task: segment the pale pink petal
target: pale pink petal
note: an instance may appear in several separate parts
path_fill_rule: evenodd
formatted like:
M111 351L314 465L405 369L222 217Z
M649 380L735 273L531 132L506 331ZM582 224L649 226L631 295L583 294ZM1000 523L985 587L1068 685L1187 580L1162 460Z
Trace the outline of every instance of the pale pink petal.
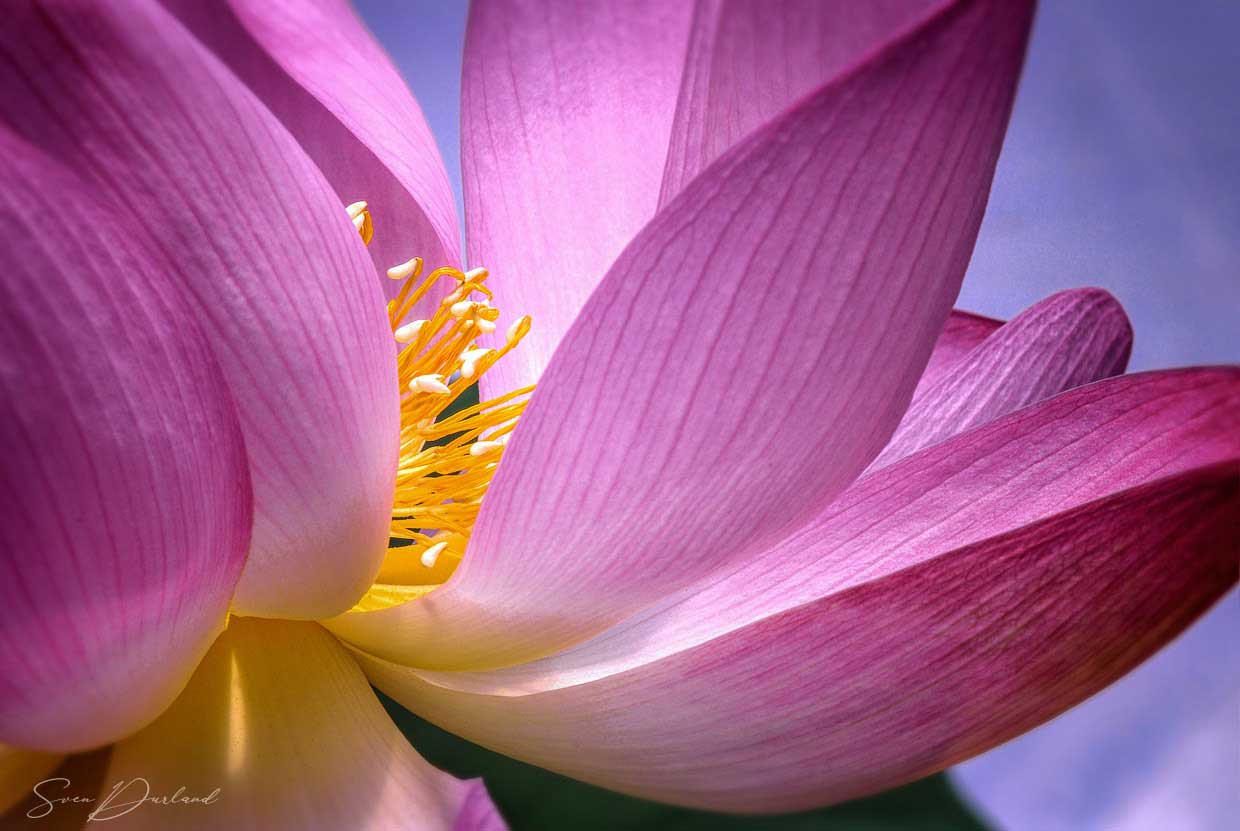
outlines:
M496 666L554 652L726 564L752 557L799 525L857 475L882 448L902 415L958 290L980 218L1019 69L1031 9L1011 2L964 3L917 30L838 85L830 86L725 156L655 219L617 261L556 353L515 434L485 502L463 563L448 584L416 602L392 609L348 615L331 623L335 632L386 658L442 668Z
M493 749L609 788L676 803L743 811L794 810L875 792L944 768L1027 730L1099 690L1164 644L1236 582L1240 547L1240 368L1131 375L1079 388L915 454L862 480L813 525L734 573L664 602L569 652L512 669L472 673L419 672L365 656L362 664L377 686L438 724Z
M0 742L56 752L86 748L123 736L153 718L170 703L224 623L228 604L244 565L251 520L251 498L241 429L220 367L169 276L177 267L158 254L145 233L39 150L0 125L0 233L5 260L0 290L0 422L3 426L0 477Z
M487 791L484 783L480 778L463 782L463 792L455 820L452 826L453 831L507 831L508 826Z
M691 3L639 0L622 3L562 3L549 0L500 0L470 4L462 87L462 165L469 265L488 267L505 309L534 316L534 328L521 347L482 379L485 392L502 393L535 381L579 310L621 250L655 212L687 38Z
M1132 348L1132 328L1121 306L1110 294L1098 288L1063 291L1035 304L996 331L939 379L909 408L891 441L871 466L871 470L890 464L924 447L1071 388L1124 372Z
M345 0L230 0L223 4L206 4L196 0L164 0L193 33L231 67L279 118L323 172L343 204L365 199L374 215L375 235L369 251L381 271L417 255L433 266L460 264L460 235L455 204L444 165L425 118L396 68ZM383 277L382 284L391 292L400 285ZM430 54L426 60L442 60L446 56Z
M147 781L152 795L171 794L183 786L187 795L205 797L218 788L220 796L211 804L143 805L124 816L125 829L276 829L474 831L504 828L480 782L464 782L438 770L421 758L391 721L350 654L317 624L234 618L175 704L151 726L115 746L105 783ZM138 784L117 795L116 804L136 798L145 787Z
M986 338L1002 325L1001 321L953 308L940 334L916 388L913 398L914 403L945 374Z
M775 3L758 3L747 0L705 0L696 4L681 88L667 156L659 204L666 204L711 163L741 139L820 86L850 71L860 62L937 9L950 5L942 0L788 0Z
M95 184L127 215L147 226L161 252L179 267L174 271L218 358L237 404L251 466L255 504L252 550L235 601L241 611L279 616L320 617L349 608L376 575L385 548L397 448L398 412L393 351L383 301L371 261L332 189L293 138L246 88L153 0L108 0L96 3L48 2L15 6L0 35L0 56L13 71L0 98L0 119Z

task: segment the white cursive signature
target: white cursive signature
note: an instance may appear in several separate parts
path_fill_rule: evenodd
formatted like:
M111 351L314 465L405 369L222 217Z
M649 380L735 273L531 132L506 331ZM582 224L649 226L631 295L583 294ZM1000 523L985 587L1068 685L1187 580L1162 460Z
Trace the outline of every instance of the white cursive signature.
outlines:
M33 787L33 793L41 802L26 813L27 818L38 819L48 816L57 805L72 804L98 803L91 811L86 820L90 822L111 820L127 814L145 804L168 806L197 804L208 805L218 801L222 789L217 788L204 796L190 796L183 785L170 795L152 795L149 781L142 777L118 781L101 801L93 797L71 796L50 796L41 789L46 787L49 793L58 785L62 792L72 784L66 776L42 780Z

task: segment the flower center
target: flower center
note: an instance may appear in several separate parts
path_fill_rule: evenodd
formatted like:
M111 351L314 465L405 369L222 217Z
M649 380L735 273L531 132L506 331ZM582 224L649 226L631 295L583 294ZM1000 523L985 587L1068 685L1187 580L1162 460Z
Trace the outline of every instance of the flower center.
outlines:
M375 583L354 609L362 612L389 607L427 594L450 577L463 556L484 495L533 385L478 403L471 403L473 386L486 371L518 344L532 326L528 315L510 324L503 343L492 348L479 343L479 338L496 332L501 311L490 303L494 294L484 285L488 272L480 267L466 272L444 266L422 276L423 261L417 257L387 270L388 278L404 282L396 297L388 302L388 317L397 346L398 382L401 390L400 447L388 551ZM427 319L408 319L416 305L446 281L451 288ZM369 243L374 229L365 202L347 208L364 242Z

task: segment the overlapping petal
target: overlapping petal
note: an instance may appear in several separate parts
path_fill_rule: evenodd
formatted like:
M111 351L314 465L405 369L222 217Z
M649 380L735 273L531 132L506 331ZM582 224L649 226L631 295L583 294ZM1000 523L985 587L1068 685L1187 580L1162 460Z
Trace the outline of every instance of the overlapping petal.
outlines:
M24 830L36 827L40 831L80 831L86 827L95 804L89 801L104 789L104 777L111 750L110 746L93 752L68 756L59 766L42 774L25 788L24 798L15 803L6 813L0 814L0 828Z
M0 744L0 818L11 808L31 796L31 789L59 765L63 757L59 755L26 750Z
M659 201L664 205L720 155L803 96L853 69L858 63L935 10L948 4L943 0L873 0L861 4L847 0L786 0L768 5L745 0L703 0L696 4Z
M143 805L125 816L126 828L233 829L403 829L469 831L504 827L479 782L462 782L432 767L419 757L391 721L348 652L317 624L234 618L176 703L150 727L115 746L106 782L132 782L139 777L149 783L151 795L170 794L184 786L186 795L207 796L218 787L220 796L213 804ZM145 787L139 783L117 797L116 804L136 798Z
M1002 325L1001 321L953 308L936 342L913 396L914 403L945 374L958 364L964 357Z
M119 209L146 226L169 261L223 369L239 411L252 473L255 507L252 549L235 603L246 612L314 618L347 609L367 588L383 557L393 485L398 419L394 358L382 298L372 264L331 188L290 134L239 81L154 0L87 2L79 0L10 3L0 40L0 54L12 74L0 93L0 119L98 186Z
M910 456L863 479L812 526L726 577L673 597L576 649L528 665L483 673L425 673L363 656L363 667L379 687L435 722L489 747L615 789L668 801L733 810L788 810L869 793L941 769L1030 728L1102 688L1162 645L1236 582L1240 544L1240 368L1177 371L1122 377L1074 390Z
M1132 328L1122 308L1110 294L1100 289L1079 289L1060 292L1030 307L998 330L935 382L909 407L898 429L870 469L888 465L926 446L1063 391L1124 372L1131 351Z
M462 166L469 262L489 268L507 309L534 316L535 326L520 348L483 378L484 392L502 393L536 380L583 304L620 251L655 212L684 53L692 4L649 0L623 3L559 3L546 0L502 0L471 4L465 49L462 91Z
M224 376L191 313L168 277L177 267L155 252L143 229L117 216L110 205L39 150L0 125L0 234L6 259L0 289L0 416L3 463L0 474L0 742L56 751L84 749L116 738L152 719L172 700L224 622L228 604L243 568L251 523L251 497L241 430Z
M377 231L369 249L377 266L384 270L417 254L433 265L459 265L461 240L454 199L441 156L423 114L395 67L366 29L346 0L231 0L223 4L206 4L193 0L164 0L165 4L254 91L290 131L328 179L342 203L365 199L373 211ZM399 285L383 278L382 284L391 292Z
M617 261L556 353L519 426L488 494L463 563L449 583L429 596L393 609L348 615L330 624L336 632L380 656L432 667L498 666L560 649L726 564L751 557L794 528L859 473L885 444L906 406L957 293L981 213L1020 65L1030 11L1024 4L967 1L931 21L839 84L830 86L720 160L651 223Z

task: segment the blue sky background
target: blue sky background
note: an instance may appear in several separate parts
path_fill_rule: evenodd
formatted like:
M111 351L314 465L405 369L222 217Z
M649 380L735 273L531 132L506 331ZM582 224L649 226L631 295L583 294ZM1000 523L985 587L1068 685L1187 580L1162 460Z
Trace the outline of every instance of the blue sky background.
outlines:
M1089 284L1106 287L1123 302L1137 330L1132 369L1240 361L1240 102L1240 1L1201 0L1171 3L1161 0L1043 0L1020 92L979 240L958 306L1005 319L1056 289ZM956 770L957 780L976 804L1004 827L1042 831L1083 828L1209 830L1228 828L1240 812L1240 600L1234 592L1190 632L1124 680L1061 718ZM404 72L437 137L459 196L459 82L466 4L446 1L355 0L359 11Z

